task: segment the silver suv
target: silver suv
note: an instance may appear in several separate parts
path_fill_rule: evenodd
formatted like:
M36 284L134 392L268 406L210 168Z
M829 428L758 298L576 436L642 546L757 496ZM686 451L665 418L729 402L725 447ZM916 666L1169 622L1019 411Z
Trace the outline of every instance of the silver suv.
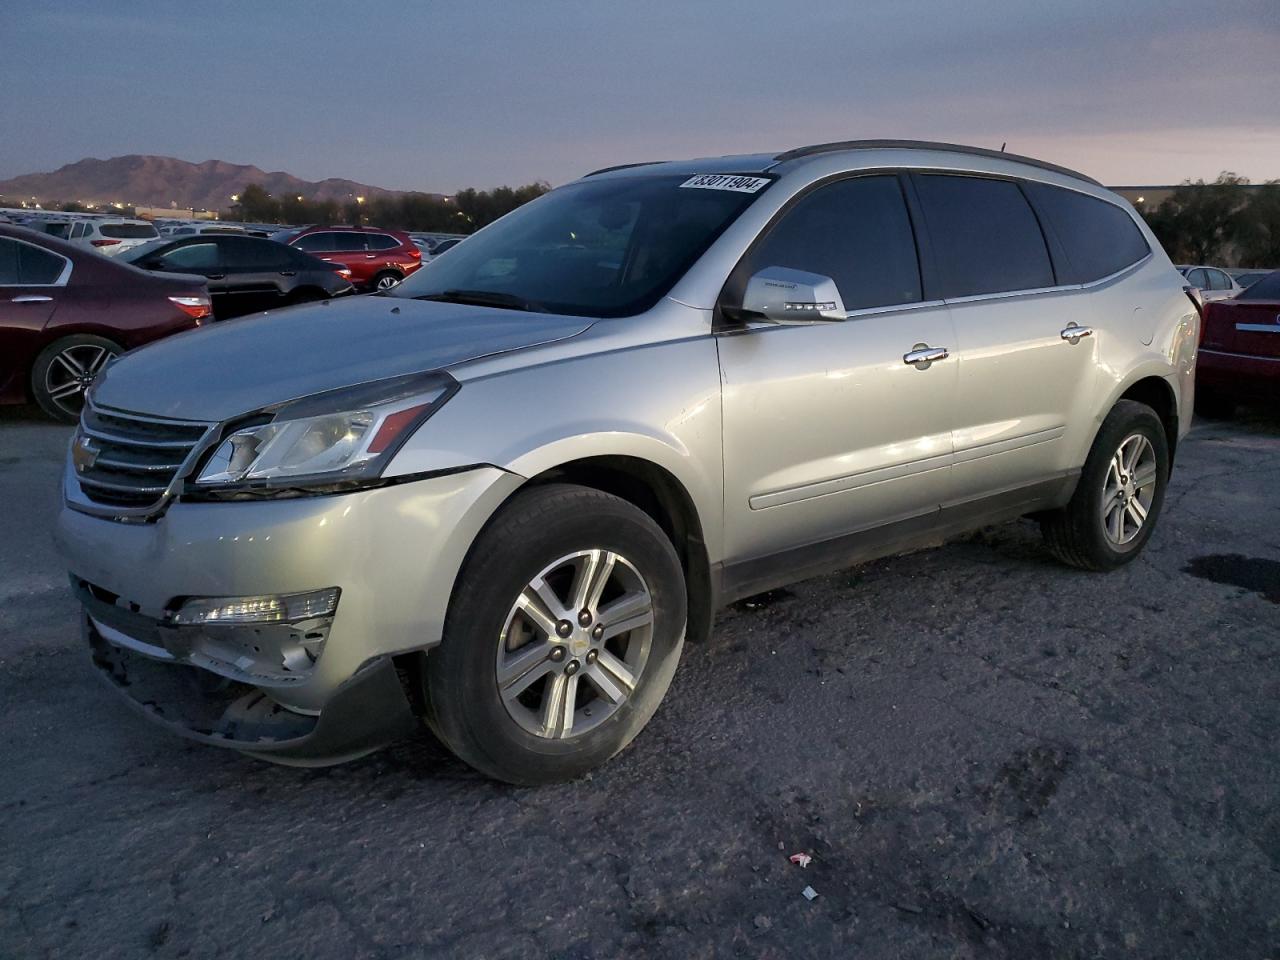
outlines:
M1189 429L1199 316L1181 277L1130 206L1084 175L1004 153L929 143L858 140L766 154L614 168L589 175L512 212L388 293L285 310L179 336L124 356L94 384L66 466L58 539L84 610L84 632L94 663L129 703L181 734L283 763L331 763L368 753L425 721L460 758L493 777L526 785L576 777L622 750L657 710L686 642L707 639L718 606L794 580L998 521L1032 515L1063 562L1102 572L1132 561L1153 533L1178 439Z

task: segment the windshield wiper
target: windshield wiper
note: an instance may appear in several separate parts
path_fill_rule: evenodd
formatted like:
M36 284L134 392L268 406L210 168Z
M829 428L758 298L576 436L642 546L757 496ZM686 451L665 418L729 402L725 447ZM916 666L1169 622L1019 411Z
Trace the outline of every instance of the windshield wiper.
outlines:
M434 301L506 308L535 312L550 312L544 305L512 294L491 291L458 289L451 289L436 293L420 295L413 298L419 300Z

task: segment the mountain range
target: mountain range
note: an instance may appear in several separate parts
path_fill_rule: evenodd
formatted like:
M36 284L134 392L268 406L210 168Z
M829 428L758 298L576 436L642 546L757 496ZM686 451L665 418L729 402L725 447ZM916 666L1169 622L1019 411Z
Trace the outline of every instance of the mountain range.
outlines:
M34 197L39 202L91 201L98 204L118 203L139 206L222 210L232 205L231 197L256 183L275 196L301 196L307 199L345 201L355 196L372 197L395 195L401 192L339 178L310 182L284 172L267 172L255 166L216 160L195 163L169 157L149 155L128 155L105 160L88 158L64 166L53 172L28 174L0 181L0 195L9 206Z

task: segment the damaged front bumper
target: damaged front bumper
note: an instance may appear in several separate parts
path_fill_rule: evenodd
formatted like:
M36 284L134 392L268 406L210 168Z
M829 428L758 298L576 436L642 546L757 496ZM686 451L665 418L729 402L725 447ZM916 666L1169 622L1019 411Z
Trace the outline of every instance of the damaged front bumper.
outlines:
M369 753L413 732L419 724L391 657L377 657L365 663L333 693L318 713L306 714L284 708L257 685L234 678L233 671L214 672L193 662L191 639L140 614L120 609L80 587L77 591L84 606L81 628L98 672L134 709L172 732L208 744L232 748L263 759L297 766L318 766L344 762Z

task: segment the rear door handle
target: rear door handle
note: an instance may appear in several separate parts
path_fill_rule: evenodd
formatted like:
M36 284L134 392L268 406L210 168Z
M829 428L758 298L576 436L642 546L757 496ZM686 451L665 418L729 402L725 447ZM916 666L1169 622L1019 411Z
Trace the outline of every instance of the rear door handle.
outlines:
M936 348L923 344L918 344L902 357L905 364L917 366L918 369L927 369L932 362L948 359L949 351L945 348Z
M1061 338L1074 345L1078 343L1081 338L1092 336L1094 331L1091 327L1081 326L1072 323L1060 331Z
M286 277L291 277L296 276L296 271L280 271L278 275Z
M20 295L12 299L11 302L16 304L25 303L35 303L50 302L54 299L50 296L44 295Z
M220 280L225 278L225 274L206 274L206 278L210 280Z

